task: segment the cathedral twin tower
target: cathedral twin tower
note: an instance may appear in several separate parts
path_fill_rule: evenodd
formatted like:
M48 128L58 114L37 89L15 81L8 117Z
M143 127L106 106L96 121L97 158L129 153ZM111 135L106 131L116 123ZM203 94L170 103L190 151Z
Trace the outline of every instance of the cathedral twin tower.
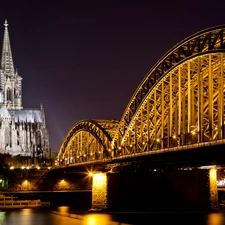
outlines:
M22 104L22 78L14 68L13 60L12 55L9 37L8 26L7 20L5 20L4 26L5 26L3 43L2 52L0 74L0 153L8 153L13 156L17 155L26 156L42 156L49 148L49 140L48 133L46 127L45 116L43 107L41 105L40 109L23 109Z

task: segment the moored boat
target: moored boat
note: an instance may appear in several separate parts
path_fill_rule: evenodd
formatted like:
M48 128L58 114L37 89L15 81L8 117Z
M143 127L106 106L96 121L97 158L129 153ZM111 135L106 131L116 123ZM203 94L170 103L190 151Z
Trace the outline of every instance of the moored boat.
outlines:
M13 196L7 196L3 194L0 194L0 209L12 209L27 208L44 207L48 207L50 206L50 202L43 202L39 199L33 200L20 200Z

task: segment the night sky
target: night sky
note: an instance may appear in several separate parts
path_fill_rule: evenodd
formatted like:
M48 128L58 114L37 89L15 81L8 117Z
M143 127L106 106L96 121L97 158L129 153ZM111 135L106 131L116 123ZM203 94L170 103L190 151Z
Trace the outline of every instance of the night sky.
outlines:
M1 3L0 16L0 50L2 46L4 27L4 21L6 17L9 24L9 31L14 64L23 80L23 108L39 108L42 102L46 115L47 127L49 132L51 149L57 152L71 127L80 120L89 119L120 119L128 103L138 86L152 66L173 46L187 37L199 31L216 25L225 24L225 0L211 1L192 0L186 1L150 1L122 1L111 0L99 1L95 0L79 1L73 0L69 1L29 0L8 0Z

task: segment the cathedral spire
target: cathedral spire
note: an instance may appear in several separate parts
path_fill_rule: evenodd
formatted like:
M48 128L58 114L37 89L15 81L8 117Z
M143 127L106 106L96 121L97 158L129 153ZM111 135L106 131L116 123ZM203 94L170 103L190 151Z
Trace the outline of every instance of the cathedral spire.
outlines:
M1 67L4 71L5 75L12 76L14 75L14 66L13 62L11 49L9 36L8 27L9 23L8 25L7 18L4 23L5 28L4 33L3 46L2 50Z

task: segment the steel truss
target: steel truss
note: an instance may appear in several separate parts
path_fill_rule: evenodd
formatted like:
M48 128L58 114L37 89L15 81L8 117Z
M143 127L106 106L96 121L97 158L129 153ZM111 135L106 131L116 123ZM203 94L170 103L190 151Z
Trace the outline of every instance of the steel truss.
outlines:
M144 152L190 144L198 143L208 141L224 138L224 75L225 53L213 53L211 54L205 54L190 59L181 64L166 74L151 90L140 106L123 135L117 140L119 146L115 152L116 156Z
M100 160L111 157L111 151L112 147L111 146L112 138L118 125L118 121L114 120L106 121L108 120L85 120L79 122L72 127L64 141L60 149L59 154L59 159L61 164L69 164L80 163L90 161Z
M100 126L100 121L82 121L77 124L71 129L61 147L59 155L61 159L66 159L70 162L76 163L84 161L103 159L109 157L116 157L159 150L192 144L224 139L225 138L224 113L225 90L224 86L225 82L225 25L201 31L185 39L174 47L158 61L145 77L132 97L119 123L113 121L110 128L104 129L102 124L109 125L110 121L104 121Z
M114 156L118 156L144 152L196 143L224 138L224 82L225 26L220 26L202 31L184 40L173 48L164 56L155 65L149 72L139 86L130 101L121 119L117 134L113 139Z

